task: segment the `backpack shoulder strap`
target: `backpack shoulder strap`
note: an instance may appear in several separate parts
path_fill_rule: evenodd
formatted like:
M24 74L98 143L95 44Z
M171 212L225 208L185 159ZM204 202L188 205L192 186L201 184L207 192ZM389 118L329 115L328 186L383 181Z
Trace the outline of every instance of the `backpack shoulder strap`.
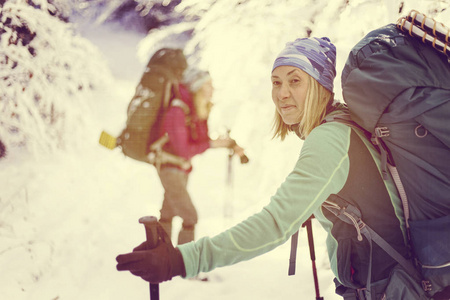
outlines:
M188 105L184 102L178 98L176 98L172 100L170 106L173 107L178 107L182 109L185 115L185 122L186 126L190 127L192 119L191 121L190 109Z
M365 135L367 139L369 139L373 145L377 148L381 155L381 170L384 181L388 179L388 164L393 161L387 148L383 142L380 138L384 137L389 135L389 131L383 131L388 128L383 127L379 127L375 128L375 132L372 134L352 120L351 115L347 113L341 113L343 114L330 115L324 118L324 122L330 122L334 121L345 124L359 131Z
M334 121L345 124L346 125L355 129L359 130L367 136L368 134L366 130L365 130L354 121L349 113L337 113L339 114L335 114L327 115L324 119L325 123Z
M184 102L178 98L174 98L176 99L173 99L170 105L172 107L178 107L182 109L186 116L190 114L190 109L188 105Z
M409 217L410 217L408 200L403 184L401 180L397 169L394 165L389 163L388 160L387 150L378 140L378 135L369 137L370 133L365 130L354 121L352 119L350 114L346 113L330 115L325 118L324 122L330 122L334 121L345 124L364 133L366 137L370 139L372 143L377 147L381 155L381 167L383 176L386 180L387 172L388 170L391 175L393 180L399 194L402 203L408 237L408 240L410 240L410 234Z
M170 100L174 97L177 98L181 98L179 90L179 82L171 68L167 68L167 66L163 65L156 64L152 64L147 67L146 71L143 76L146 76L147 73L154 74L155 82L162 85L162 97L161 101L164 109L168 108L170 104Z

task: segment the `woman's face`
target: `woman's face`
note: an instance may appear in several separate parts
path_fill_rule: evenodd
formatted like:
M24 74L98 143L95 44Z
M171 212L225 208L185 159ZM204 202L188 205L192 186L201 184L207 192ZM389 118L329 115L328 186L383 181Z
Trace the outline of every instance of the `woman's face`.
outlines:
M199 91L206 99L211 100L211 97L212 99L214 89L212 84L212 80L210 79L211 80L207 80L202 86Z
M202 87L198 90L194 97L194 103L196 108L197 116L201 119L206 120L208 117L211 110L212 104L211 99L213 95L213 89L212 82L213 81L209 80L208 81L204 83Z
M287 125L292 125L300 122L302 116L307 93L309 85L308 74L298 68L290 66L279 66L273 70L271 79L272 81L272 98L276 107L277 111Z

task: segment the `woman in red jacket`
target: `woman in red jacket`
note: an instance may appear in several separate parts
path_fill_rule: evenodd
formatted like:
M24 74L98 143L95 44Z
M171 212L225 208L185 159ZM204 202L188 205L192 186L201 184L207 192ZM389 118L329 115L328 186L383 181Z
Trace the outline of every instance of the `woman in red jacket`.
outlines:
M173 99L163 119L160 131L161 135L168 134L169 142L163 147L165 151L190 161L191 158L211 148L223 147L230 148L235 146L235 141L229 138L224 138L213 140L209 139L207 121L211 107L211 99L213 91L212 82L208 72L194 71L188 83L190 90L183 84L179 85L181 99ZM194 240L194 229L199 217L187 190L188 175L192 171L192 167L187 170L175 165L167 164L161 166L159 174L162 184L165 190L164 198L161 210L160 222L170 237L172 230L172 219L176 216L181 217L183 221L182 228L178 235L178 244L183 244Z

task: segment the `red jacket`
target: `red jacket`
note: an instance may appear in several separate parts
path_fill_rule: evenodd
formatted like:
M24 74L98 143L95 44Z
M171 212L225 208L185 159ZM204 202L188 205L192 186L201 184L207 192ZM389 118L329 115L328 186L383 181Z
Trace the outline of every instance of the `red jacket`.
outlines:
M189 125L186 121L187 119L185 113L181 107L175 106L171 106L165 113L160 129L160 135L167 133L169 137L169 142L164 146L164 150L168 152L182 157L186 159L190 159L196 155L202 153L210 147L209 140L207 122L206 120L199 120L195 112L192 97L186 87L180 84L180 90L181 100L189 106L191 120Z

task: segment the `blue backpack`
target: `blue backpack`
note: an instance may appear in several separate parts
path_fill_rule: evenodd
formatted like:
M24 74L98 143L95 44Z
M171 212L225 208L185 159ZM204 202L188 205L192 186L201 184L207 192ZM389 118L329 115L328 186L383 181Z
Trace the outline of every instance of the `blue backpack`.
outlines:
M381 165L383 177L387 180L389 172L395 183L402 202L409 248L411 253L410 257L405 257L394 249L385 239L364 222L365 218L358 207L344 200L328 199L321 206L335 216L337 221L349 224L349 229L355 231L359 241L365 240L369 246L368 250L361 245L361 251L369 250L367 265L368 272L365 287L359 288L344 286L340 280L336 281L336 292L349 300L395 299L400 300L432 299L437 300L450 299L450 105L450 29L413 10L409 15L399 20L398 24L391 24L370 32L351 50L342 73L342 86L344 99L351 114L336 114L327 116L324 122L337 121L362 131L381 153ZM376 282L371 282L372 252L374 244L382 249L398 263L390 272L389 278ZM315 257L310 220L304 224L307 228L317 299L323 299L319 293L315 262ZM298 232L292 236L289 275L295 274L295 256L298 236ZM381 222L384 216L378 216Z
M373 31L366 35L351 51L342 73L342 86L344 99L351 114L334 117L326 121L339 121L362 130L379 150L381 154L383 176L392 175L402 201L407 231L414 263L401 257L398 253L370 228L366 228L367 237L396 259L411 278L411 282L418 282L422 284L425 299L434 293L450 285L450 108L450 60L449 32L444 25L440 24L413 10L408 16L400 20L398 24L391 24ZM335 207L326 202L323 206L337 215L343 207ZM363 219L357 209L352 217ZM409 283L398 280L397 285L409 285ZM350 223L344 215L341 220Z

